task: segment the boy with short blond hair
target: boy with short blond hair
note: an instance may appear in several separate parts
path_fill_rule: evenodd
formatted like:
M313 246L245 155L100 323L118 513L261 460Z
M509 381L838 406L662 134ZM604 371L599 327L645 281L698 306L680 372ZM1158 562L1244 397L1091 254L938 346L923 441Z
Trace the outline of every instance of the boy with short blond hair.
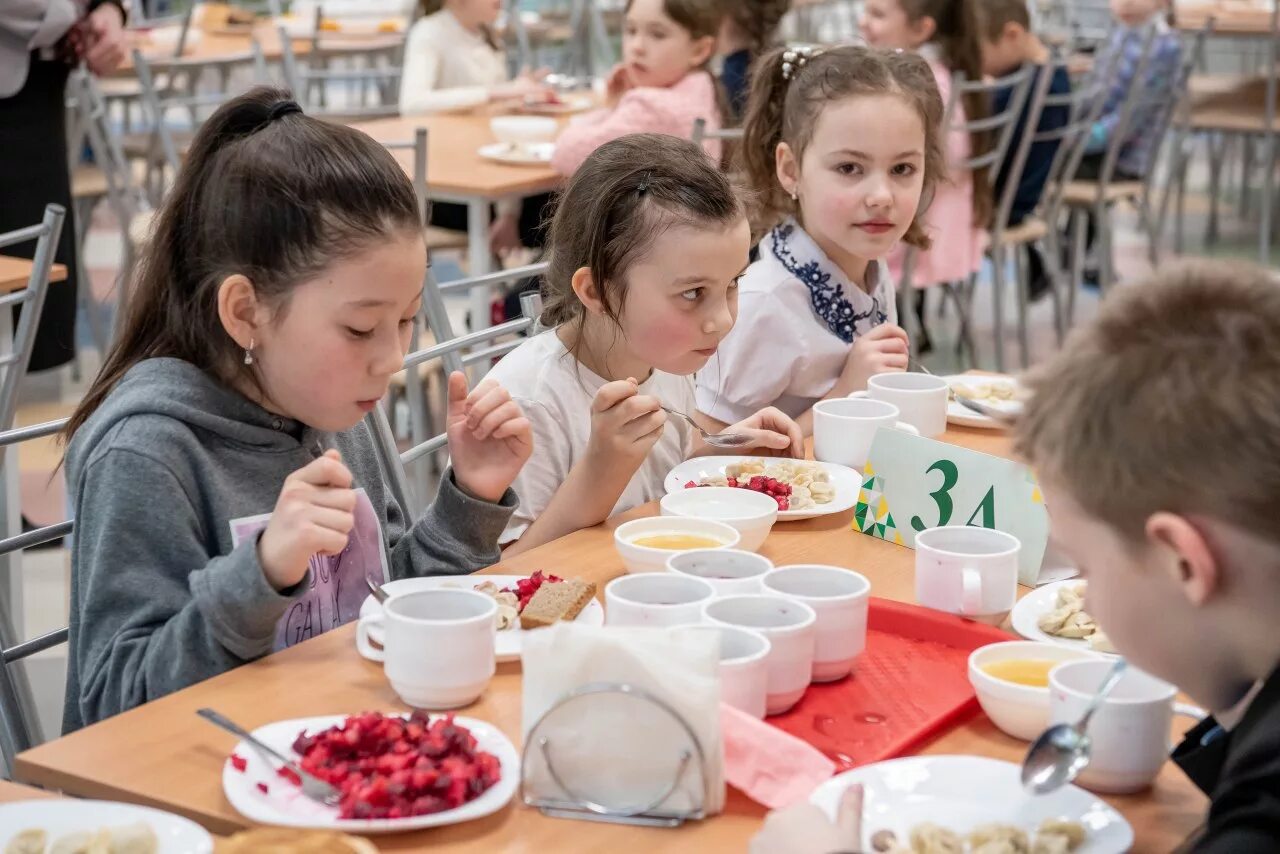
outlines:
M1280 526L1280 283L1271 272L1248 264L1201 261L1170 266L1140 285L1119 289L1104 302L1096 321L1071 339L1059 355L1027 381L1033 393L1017 429L1017 450L1037 469L1056 541L1075 561L1088 581L1086 605L1120 652L1137 666L1177 685L1215 714L1190 732L1173 758L1212 801L1206 824L1190 850L1226 854L1280 851Z

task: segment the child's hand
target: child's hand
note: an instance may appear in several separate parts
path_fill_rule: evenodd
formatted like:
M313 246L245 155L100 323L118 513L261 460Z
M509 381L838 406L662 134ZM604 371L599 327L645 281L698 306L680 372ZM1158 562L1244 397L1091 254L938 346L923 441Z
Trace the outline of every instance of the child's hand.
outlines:
M598 390L592 405L592 427L587 454L604 467L621 463L638 467L661 436L665 428L667 418L657 399L651 396L638 394L638 383L633 379L607 383Z
M612 69L607 79L604 102L606 107L610 109L615 108L622 97L633 85L625 65L619 64Z
M806 801L783 810L776 810L769 813L762 828L750 842L749 854L852 854L862 851L861 832L863 801L862 785L852 785L844 792L838 805L836 823L832 823L821 809Z
M474 497L494 503L500 500L531 455L533 448L532 428L520 407L495 380L484 380L469 395L466 377L459 371L449 376L448 395L447 434L454 475L458 486Z
M784 413L773 407L767 407L738 423L725 428L725 432L749 434L756 442L747 448L752 448L752 453L761 456L787 457L804 459L804 445L803 434L796 422ZM737 453L736 450L726 450L722 453Z
M519 215L504 213L496 218L491 225L489 232L490 248L492 253L501 257L522 246L519 231Z
M836 388L845 395L866 388L868 379L879 373L904 371L908 368L909 350L909 340L905 331L897 325L886 323L875 327L855 340Z
M298 584L305 576L310 558L315 554L338 555L346 546L354 521L353 513L356 501L351 471L342 463L339 452L332 450L286 477L270 521L258 541L258 558L268 582L277 590L284 590Z

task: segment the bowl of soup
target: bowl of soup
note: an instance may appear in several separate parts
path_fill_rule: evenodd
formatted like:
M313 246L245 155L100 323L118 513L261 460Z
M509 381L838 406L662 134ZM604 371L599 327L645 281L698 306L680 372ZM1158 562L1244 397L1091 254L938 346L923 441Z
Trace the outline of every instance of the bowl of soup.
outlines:
M1031 742L1046 729L1049 723L1049 673L1058 665L1068 661L1103 657L1093 651L1034 641L1010 641L990 644L979 648L971 654L968 663L969 678L982 708L995 725L1008 735Z
M745 551L756 552L763 544L777 519L778 513L778 502L768 495L744 489L725 487L702 487L694 489L687 489L668 494L660 500L661 513L666 516L683 516L710 519L727 523L739 531L741 538L738 548Z
M615 546L629 573L665 571L667 559L674 554L690 550L732 548L740 543L740 533L732 525L713 520L688 517L660 516L630 521L619 526L614 533Z

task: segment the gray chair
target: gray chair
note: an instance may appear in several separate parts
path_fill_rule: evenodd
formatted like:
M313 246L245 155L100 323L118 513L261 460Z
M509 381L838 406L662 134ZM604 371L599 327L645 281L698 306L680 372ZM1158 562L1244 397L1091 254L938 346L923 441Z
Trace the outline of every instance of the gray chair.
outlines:
M67 641L70 630L65 627L25 641L17 641L8 612L0 607L0 756L5 777L11 777L15 755L42 742L44 735L36 714L29 682L22 664L23 660ZM69 520L0 540L0 556L5 556L71 535L74 523ZM54 435L63 429L67 421L63 419L34 426L0 432L0 453L14 445L27 440Z
M322 37L322 7L318 5L315 10L310 49L304 61L297 55L287 28L280 26L278 30L281 48L281 59L285 80L299 102L310 114L350 120L395 116L399 111L398 96L403 70L405 36L373 39L366 46L355 41L328 45ZM329 106L330 85L346 85L349 94L357 91L357 98L336 108Z
M954 133L994 133L995 139L989 150L972 153L964 162L947 164L952 173L988 169L989 179L993 182L999 166L1003 162L1030 88L1032 69L1028 66L1002 78L990 80L969 81L962 72L954 73L951 90L942 125L945 138ZM970 313L976 278L971 275L967 281L956 283L943 283L943 294L956 305L960 320L960 339L972 355L976 352L972 338ZM957 122L953 121L957 107L966 94L981 93L991 103L996 93L1007 88L1012 91L1004 110L985 117ZM910 246L904 257L898 293L900 302L899 319L909 331L914 314L906 310L907 295L912 291L914 262L918 250ZM993 292L996 316L996 361L998 368L1003 366L1003 308L1004 272L997 262ZM911 335L913 351L919 336Z
M438 360L444 363L448 371L464 369L473 365L483 365L513 349L520 344L518 334L537 330L541 307L541 298L534 293L521 298L522 316L515 320L456 337L442 338L440 343L409 353L404 360L404 368L412 383L419 366ZM442 433L415 443L402 453L399 449L383 404L366 417L372 434L384 477L392 494L409 518L417 518L429 504L426 477L410 475L410 467L420 468L424 458L447 451L447 434Z
M705 118L696 118L693 126L690 139L695 145L701 145L706 139L714 139L726 142L740 142L744 137L744 128L722 128L711 131L707 131L707 123Z
M0 296L0 311L8 312L19 305L23 309L11 342L0 340L0 347L9 346L9 351L0 353L0 367L3 371L3 380L0 384L0 431L12 425L16 409L18 390L26 371L34 344L36 332L49 286L49 277L61 234L66 211L59 205L46 205L42 223L0 235L0 253L6 247L36 241L34 256L26 287ZM8 329L6 317L3 328Z

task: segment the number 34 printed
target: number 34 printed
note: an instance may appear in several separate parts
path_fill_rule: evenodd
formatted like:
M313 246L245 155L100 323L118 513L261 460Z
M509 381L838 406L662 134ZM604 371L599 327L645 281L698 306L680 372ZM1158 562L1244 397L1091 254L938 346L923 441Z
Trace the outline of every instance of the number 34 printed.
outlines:
M937 506L938 520L935 525L927 525L920 516L915 516L910 520L914 531L921 532L930 527L939 527L949 525L955 510L950 492L957 486L959 474L956 464L952 461L943 459L935 462L926 471L926 475L937 471L942 477L942 482L938 489L929 495ZM964 524L973 526L978 518L977 526L995 529L995 502L994 487L992 485Z

